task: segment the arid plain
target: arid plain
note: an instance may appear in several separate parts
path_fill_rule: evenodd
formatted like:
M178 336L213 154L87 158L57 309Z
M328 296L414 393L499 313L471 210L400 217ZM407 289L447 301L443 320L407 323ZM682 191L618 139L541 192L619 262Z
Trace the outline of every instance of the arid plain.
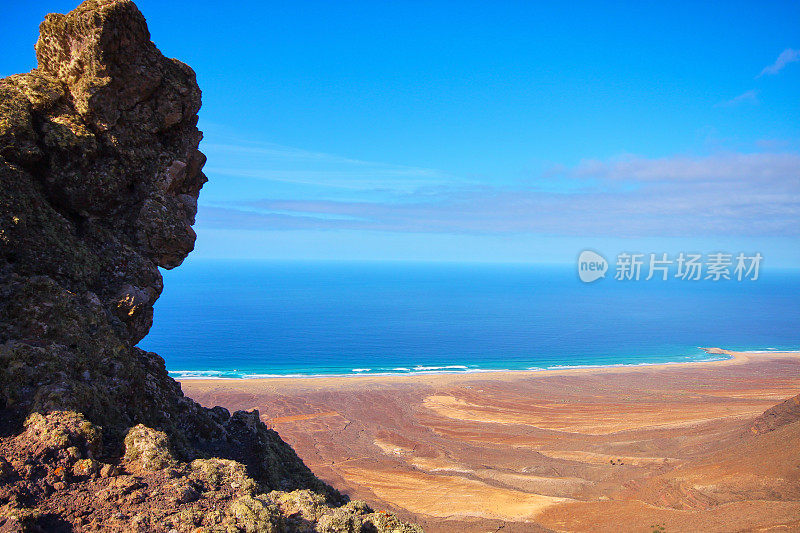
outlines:
M279 432L318 476L350 495L419 522L428 531L655 531L800 531L800 406L796 397L800 391L800 353L727 353L733 358L725 361L649 366L528 372L233 380L183 380L183 392L206 406L220 405L233 409L259 409L263 421Z

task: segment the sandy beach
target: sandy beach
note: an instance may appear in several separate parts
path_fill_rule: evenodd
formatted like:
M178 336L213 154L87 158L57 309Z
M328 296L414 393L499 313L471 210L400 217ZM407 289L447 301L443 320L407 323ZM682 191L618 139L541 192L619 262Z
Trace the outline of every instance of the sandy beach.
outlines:
M726 360L660 365L481 373L251 379L188 379L180 382L185 393L206 406L222 405L230 409L259 409L262 420L279 433L317 475L345 493L423 524L427 531L652 531L657 524L669 531L796 530L800 527L800 466L796 450L800 437L800 421L763 429L759 418L766 410L800 393L800 353L711 351L731 356Z

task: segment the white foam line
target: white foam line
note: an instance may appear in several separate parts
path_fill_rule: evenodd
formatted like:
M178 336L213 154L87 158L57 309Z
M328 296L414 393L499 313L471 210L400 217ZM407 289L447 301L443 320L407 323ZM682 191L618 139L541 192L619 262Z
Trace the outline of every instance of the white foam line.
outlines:
M741 353L758 354L765 354L786 353L800 353L800 350L793 350L771 349L764 350L748 350Z
M235 371L207 370L183 370L169 371L170 375L182 380L197 379L254 379L277 378L307 378L330 377L377 376L452 374L540 371L550 370L589 369L632 367L641 367L663 365L678 365L687 363L720 361L733 358L724 354L712 354L712 356L701 359L690 359L694 356L675 356L685 358L690 360L678 361L631 363L622 363L599 365L553 365L545 367L530 367L522 369L483 369L460 365L426 366L418 365L412 368L404 367L396 367L380 372L372 372L372 368L360 368L352 369L350 373L316 373L312 374L298 373L285 374L267 373L246 373ZM769 348L762 350L749 350L742 353L757 354L784 353L796 353L800 354L800 350L784 350Z
M420 371L443 370L467 370L469 367L462 365L457 365L435 366L421 366L419 365L414 367L414 371Z

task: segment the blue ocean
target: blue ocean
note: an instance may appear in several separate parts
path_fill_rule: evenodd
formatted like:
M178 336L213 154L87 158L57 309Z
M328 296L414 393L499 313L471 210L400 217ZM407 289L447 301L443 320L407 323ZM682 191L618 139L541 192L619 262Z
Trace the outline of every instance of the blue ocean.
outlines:
M632 365L714 359L699 347L720 347L742 350L798 350L800 346L800 271L763 270L757 281L616 281L611 277L589 284L580 281L574 266L364 262L266 262L190 260L176 270L164 272L165 290L155 308L155 325L139 346L161 354L174 377L257 377L287 375L364 374L489 371L584 366Z

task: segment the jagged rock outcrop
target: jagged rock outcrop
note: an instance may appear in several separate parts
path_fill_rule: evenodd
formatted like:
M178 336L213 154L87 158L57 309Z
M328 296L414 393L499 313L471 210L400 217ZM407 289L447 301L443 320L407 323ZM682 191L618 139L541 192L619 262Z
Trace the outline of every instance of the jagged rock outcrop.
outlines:
M162 358L134 347L152 326L153 306L163 287L158 267L175 268L193 248L198 193L207 179L201 171L206 157L197 149L202 136L196 125L202 97L191 67L163 56L151 41L144 17L129 0L87 0L67 15L50 14L40 26L36 70L0 80L0 529L78 527L82 529L166 530L251 531L307 530L352 531L413 530L389 515L375 513L356 503L339 508L347 499L317 479L280 437L260 422L257 412L229 414L224 408L206 409L182 395L179 385L168 376Z

